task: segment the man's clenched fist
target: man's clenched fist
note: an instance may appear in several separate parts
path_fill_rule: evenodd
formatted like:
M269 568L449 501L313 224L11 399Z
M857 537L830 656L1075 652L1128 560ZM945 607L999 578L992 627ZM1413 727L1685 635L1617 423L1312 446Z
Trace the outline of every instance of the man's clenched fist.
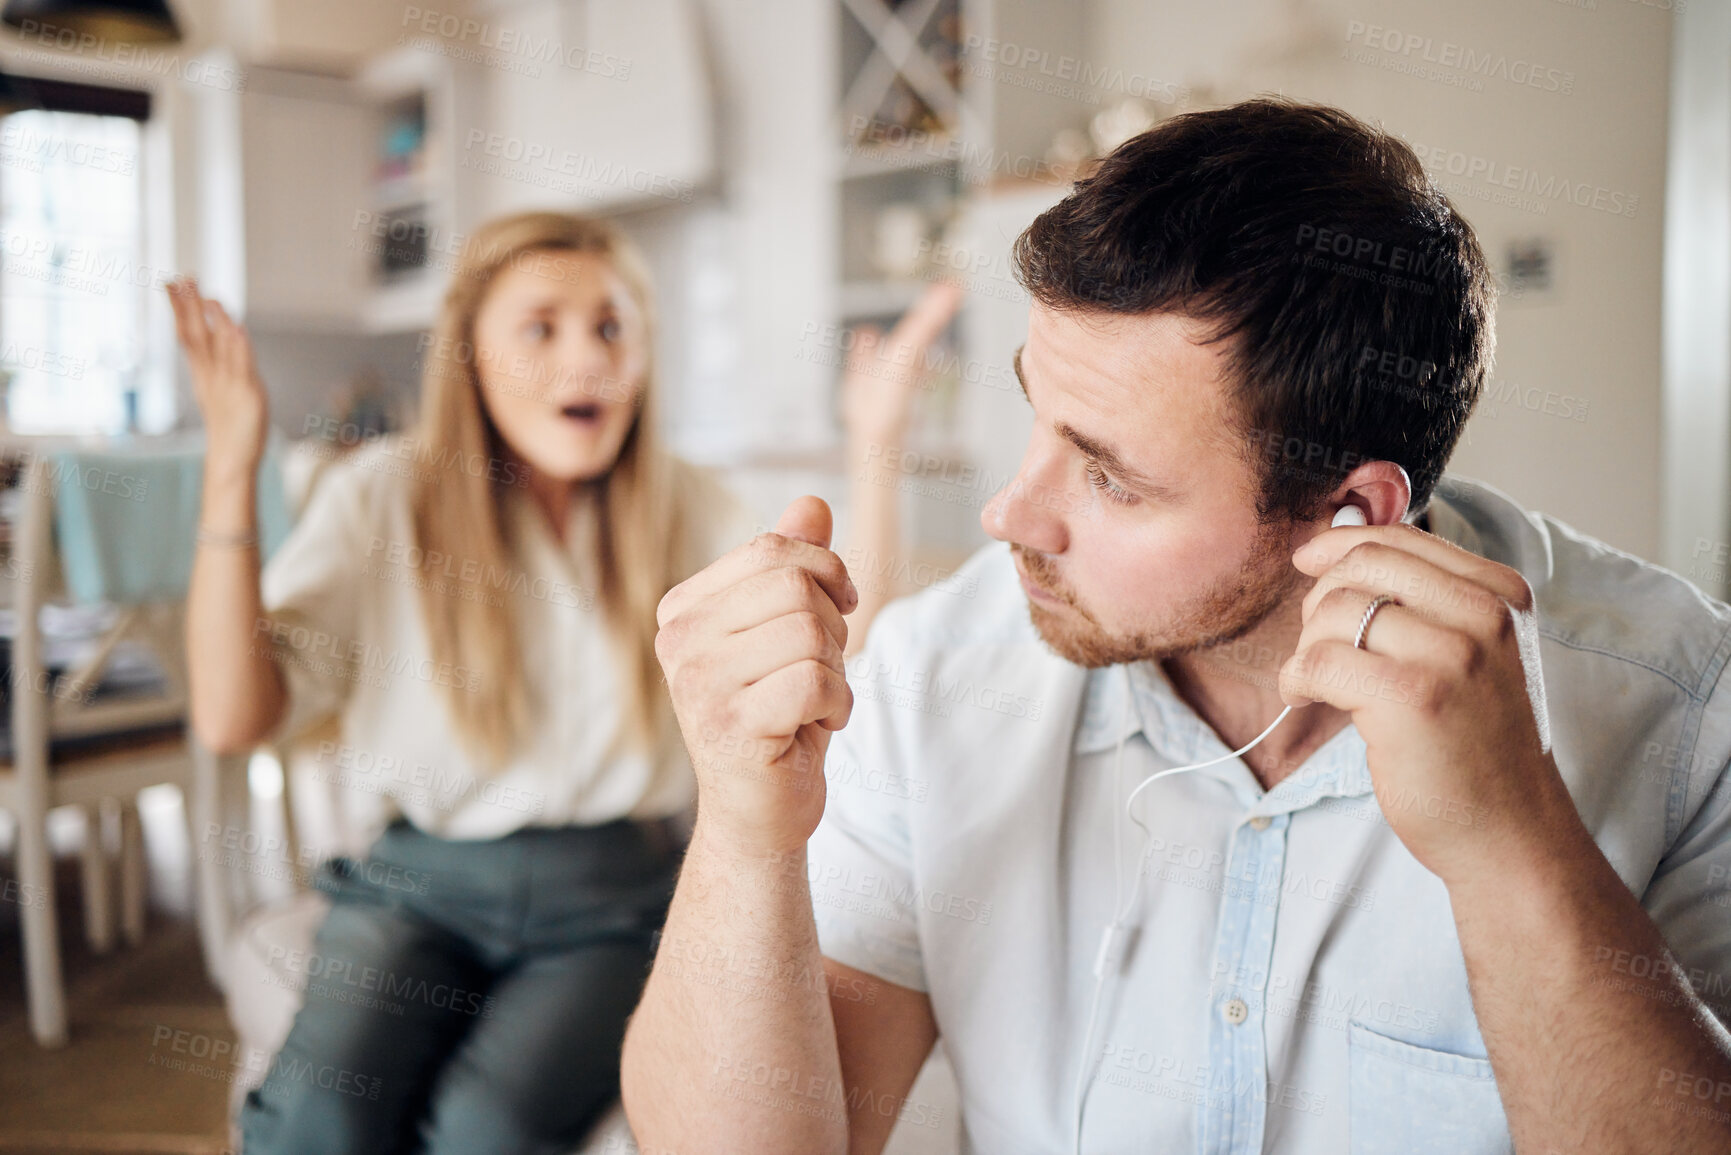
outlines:
M823 500L806 495L789 504L772 532L760 534L669 591L658 607L657 651L698 780L700 818L710 835L757 854L802 848L821 818L825 798L823 764L830 733L845 725L853 705L842 659L848 631L843 615L855 609L859 597L841 559L828 548L833 521Z

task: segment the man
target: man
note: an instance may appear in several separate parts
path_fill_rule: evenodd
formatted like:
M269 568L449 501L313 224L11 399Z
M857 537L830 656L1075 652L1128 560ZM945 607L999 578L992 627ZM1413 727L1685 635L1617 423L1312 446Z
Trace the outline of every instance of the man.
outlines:
M1174 118L1122 147L1018 239L1015 261L1034 302L1018 368L1036 422L1019 473L981 515L994 538L950 584L889 607L844 679L845 614L857 600L814 498L665 598L658 649L700 782L699 818L656 962L624 1049L624 1102L646 1152L879 1152L897 1118L929 1123L930 1104L902 1100L940 1033L958 1076L965 1149L997 1155L1025 1152L1711 1152L1731 1151L1731 776L1730 612L1681 580L1441 472L1482 388L1492 350L1491 281L1476 239L1403 144L1334 109L1258 101ZM1294 711L1241 759L1231 758L1287 706ZM1370 524L1330 528L1349 504ZM1148 783L1159 770L1213 764Z

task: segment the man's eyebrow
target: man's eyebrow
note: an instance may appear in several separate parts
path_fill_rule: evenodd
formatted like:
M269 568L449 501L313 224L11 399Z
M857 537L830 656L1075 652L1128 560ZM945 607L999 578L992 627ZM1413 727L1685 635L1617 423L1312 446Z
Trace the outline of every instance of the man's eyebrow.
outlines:
M1119 481L1130 487L1162 500L1176 503L1184 498L1180 492L1157 482L1126 462L1114 449L1104 443L1077 430L1062 421L1053 426L1057 432Z
M1127 464L1118 452L1111 447L1063 422L1057 422L1054 427L1056 431L1118 480L1155 498L1174 503L1182 501L1185 495L1170 487L1160 484L1136 468ZM1026 399L1027 389L1021 366L1022 347L1017 347L1012 358L1012 367Z

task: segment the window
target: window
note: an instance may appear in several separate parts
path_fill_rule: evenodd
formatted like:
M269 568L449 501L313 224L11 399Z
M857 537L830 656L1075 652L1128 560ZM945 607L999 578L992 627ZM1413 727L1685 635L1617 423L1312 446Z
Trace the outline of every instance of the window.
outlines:
M129 117L66 111L27 110L0 118L0 357L7 426L18 433L115 433L137 428L143 394L171 387L147 360L144 337L146 294L157 290L143 258L141 154L141 123Z

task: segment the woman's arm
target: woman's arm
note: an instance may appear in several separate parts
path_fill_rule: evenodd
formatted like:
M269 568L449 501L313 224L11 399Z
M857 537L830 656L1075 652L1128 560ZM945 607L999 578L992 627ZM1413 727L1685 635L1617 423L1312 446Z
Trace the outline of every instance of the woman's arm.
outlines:
M267 618L262 604L256 510L256 473L263 453L268 406L246 332L215 302L203 298L190 278L168 286L179 340L187 357L207 436L199 532L188 597L187 634L192 726L200 741L218 753L242 753L267 735L281 719L287 699L283 679L272 655Z
M964 293L956 284L941 282L932 285L886 337L874 330L859 330L850 354L843 389L844 422L846 426L850 499L849 541L841 553L859 592L858 608L852 616L847 657L864 645L871 621L886 603L906 591L899 587L895 575L911 566L900 524L897 462L905 440L914 394L924 378L927 351L958 310Z

